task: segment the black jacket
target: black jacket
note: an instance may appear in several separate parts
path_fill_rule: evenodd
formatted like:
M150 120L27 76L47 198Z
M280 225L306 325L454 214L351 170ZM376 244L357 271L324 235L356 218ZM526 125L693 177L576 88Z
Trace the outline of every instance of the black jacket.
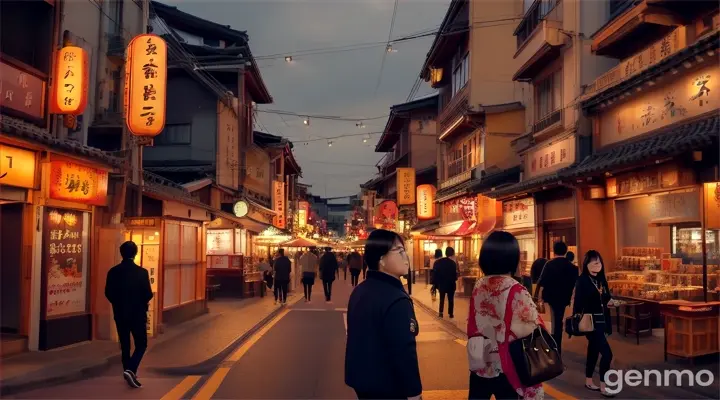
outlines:
M569 305L572 297L572 293L578 276L578 268L564 257L557 257L547 262L543 269L539 280L538 285L543 288L542 297L544 301L552 306L561 307L565 307Z
M433 265L433 284L439 291L448 293L456 291L456 281L458 280L457 265L452 259L445 257L435 261Z
M347 261L349 265L350 271L355 270L359 272L362 268L363 267L363 263L362 258L359 253L355 252L354 252L347 256Z
M108 271L105 289L105 296L112 305L115 321L126 321L138 319L145 319L149 301L152 299L153 295L147 270L138 266L131 260L123 260L121 263L113 267Z
M291 273L291 262L287 256L282 256L277 258L274 263L273 268L275 272L275 278L274 276L275 281L285 282L289 282Z
M335 279L336 272L338 268L338 264L336 256L331 252L325 252L321 258L319 266L320 270L321 279L324 281L334 281Z
M367 279L357 286L352 293L348 304L347 321L347 338L345 368L345 383L356 391L371 394L374 398L393 399L404 399L422 394L422 392L415 338L420 330L415 314L412 301L405 291L399 280L381 272L369 270L367 274Z
M592 314L596 329L603 329L608 335L612 333L612 322L607 305L612 298L607 282L601 282L592 278L588 275L581 275L577 280L575 287L575 293L573 303L573 314Z

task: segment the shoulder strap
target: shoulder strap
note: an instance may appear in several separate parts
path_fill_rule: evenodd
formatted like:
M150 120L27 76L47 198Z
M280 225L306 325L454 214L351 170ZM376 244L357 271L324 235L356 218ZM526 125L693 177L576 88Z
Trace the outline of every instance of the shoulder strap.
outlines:
M514 283L509 290L506 306L504 318L505 328L505 343L507 343L511 333L512 311L512 302L516 294L521 291L522 286L518 283Z

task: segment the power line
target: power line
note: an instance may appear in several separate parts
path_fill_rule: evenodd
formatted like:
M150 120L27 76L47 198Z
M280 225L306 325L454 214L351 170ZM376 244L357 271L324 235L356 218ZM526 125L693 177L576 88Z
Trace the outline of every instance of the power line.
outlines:
M382 80L382 76L387 55L391 51L390 42L396 19L397 12L399 0L395 0L394 5L387 42L386 43L386 48L383 54L379 71L378 76L374 90L373 97L375 97Z

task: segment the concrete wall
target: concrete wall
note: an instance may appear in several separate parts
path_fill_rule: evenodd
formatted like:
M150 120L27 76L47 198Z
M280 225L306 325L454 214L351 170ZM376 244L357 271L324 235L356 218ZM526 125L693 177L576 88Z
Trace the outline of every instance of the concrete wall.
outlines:
M179 75L168 78L167 113L166 125L190 123L192 127L191 140L190 145L158 145L145 148L143 155L144 159L147 163L191 161L198 163L211 163L215 161L217 133L217 99L196 81L188 76L184 75Z

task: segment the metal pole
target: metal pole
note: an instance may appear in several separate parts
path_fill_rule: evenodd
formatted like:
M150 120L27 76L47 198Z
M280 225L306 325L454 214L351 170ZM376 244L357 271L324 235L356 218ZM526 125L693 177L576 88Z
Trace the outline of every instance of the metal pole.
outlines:
M707 256L706 229L706 194L705 192L707 187L703 182L700 192L702 197L701 204L702 205L701 212L701 227L702 255L703 277L703 301L707 302L708 277Z

